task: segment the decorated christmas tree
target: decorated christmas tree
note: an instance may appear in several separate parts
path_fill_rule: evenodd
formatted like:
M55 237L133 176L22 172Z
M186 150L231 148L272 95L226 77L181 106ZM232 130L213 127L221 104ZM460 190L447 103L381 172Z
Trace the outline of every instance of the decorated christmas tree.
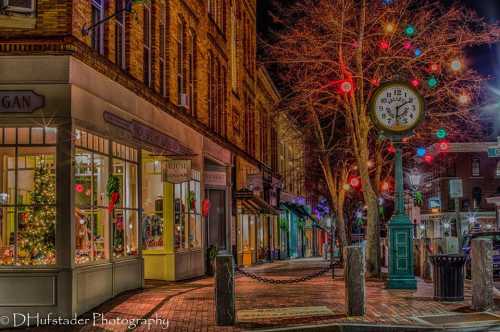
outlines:
M44 158L37 157L34 173L34 188L30 195L31 199L31 204L22 215L22 219L19 226L19 263L22 265L43 265L55 263L55 223L56 213L55 206L56 200L55 179L50 170L50 166Z

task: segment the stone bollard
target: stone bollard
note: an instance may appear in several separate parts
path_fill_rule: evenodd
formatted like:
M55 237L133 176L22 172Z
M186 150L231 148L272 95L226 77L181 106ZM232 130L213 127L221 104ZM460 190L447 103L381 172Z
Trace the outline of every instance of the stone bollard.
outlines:
M344 264L345 288L345 300L347 315L350 316L363 316L365 313L365 304L366 300L365 295L365 266L364 251L362 247L358 246L346 246L344 255L346 260Z
M472 309L476 311L484 311L489 309L494 305L493 290L494 285L493 280L492 243L491 240L481 239L472 239L471 251L472 255L471 260L472 288Z
M233 256L228 253L221 253L216 256L215 263L215 294L216 316L216 324L219 326L229 326L234 325L236 319L235 302L235 290L234 277L235 273L233 263Z

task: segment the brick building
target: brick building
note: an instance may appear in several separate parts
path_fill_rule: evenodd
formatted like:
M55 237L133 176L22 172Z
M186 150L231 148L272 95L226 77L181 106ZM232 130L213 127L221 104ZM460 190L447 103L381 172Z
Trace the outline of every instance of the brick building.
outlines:
M416 232L422 236L430 238L442 238L446 236L456 236L456 219L457 211L460 211L463 232L479 230L487 231L496 229L496 212L495 205L488 202L488 198L498 195L500 191L500 163L497 158L488 157L488 148L497 146L497 142L477 142L473 143L450 143L447 152L436 156L432 164L428 166L430 173L426 177L423 188L424 196L424 205L414 217L421 226ZM450 196L450 182L459 178L462 182L463 197L458 200L459 206L455 206L458 201Z
M58 312L65 316L82 313L123 291L141 287L145 278L176 280L203 275L211 263L207 249L229 250L238 248L237 220L244 210L255 214L255 246L249 262L273 258L279 246L275 240L281 178L278 173L278 136L270 111L279 97L268 75L256 66L256 0L155 0L132 4L129 0L51 0L5 1L0 9L0 174L0 288L4 297L0 315L10 315L14 311Z

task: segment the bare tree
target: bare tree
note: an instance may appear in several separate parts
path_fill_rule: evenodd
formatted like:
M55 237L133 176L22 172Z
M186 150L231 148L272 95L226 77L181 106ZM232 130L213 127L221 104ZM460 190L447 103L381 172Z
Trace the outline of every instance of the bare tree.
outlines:
M362 183L362 191L367 209L367 237L366 256L368 273L372 276L380 276L379 226L377 202L380 177L383 171L386 142L379 140L369 117L369 99L381 82L400 80L410 82L420 90L426 101L426 119L410 142L424 139L438 127L445 126L450 133L468 135L475 127L477 116L473 107L479 95L483 78L466 64L465 48L476 45L492 43L499 40L499 28L486 23L471 11L458 5L446 6L439 0L400 0L396 1L360 0L298 0L295 4L280 11L274 19L285 27L273 36L273 42L266 45L269 62L273 62L280 80L288 92L285 103L290 106L287 111L294 115L298 122L314 134L320 147L327 155L321 161L329 187L337 187L342 180L336 180L331 161L335 156L331 150L336 143L329 140L339 137L328 133L335 128L334 122L341 117L345 127L344 133L350 142L345 147L356 163ZM370 171L369 160L375 162L375 171Z

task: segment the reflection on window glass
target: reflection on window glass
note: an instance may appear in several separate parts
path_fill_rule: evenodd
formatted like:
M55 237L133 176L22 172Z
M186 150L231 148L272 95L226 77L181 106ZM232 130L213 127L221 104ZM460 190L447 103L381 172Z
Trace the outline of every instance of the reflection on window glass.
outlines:
M153 158L149 159L146 157L143 162L142 204L143 210L143 223L142 236L144 249L164 249L164 227L163 223L164 203L164 196L163 192L164 188L164 183L162 182L161 167L161 161Z
M75 151L75 163L74 192L75 208L74 212L75 224L75 262L78 264L107 259L109 256L107 252L108 233L108 219L106 186L108 178L109 158L105 156L89 151L77 148Z

